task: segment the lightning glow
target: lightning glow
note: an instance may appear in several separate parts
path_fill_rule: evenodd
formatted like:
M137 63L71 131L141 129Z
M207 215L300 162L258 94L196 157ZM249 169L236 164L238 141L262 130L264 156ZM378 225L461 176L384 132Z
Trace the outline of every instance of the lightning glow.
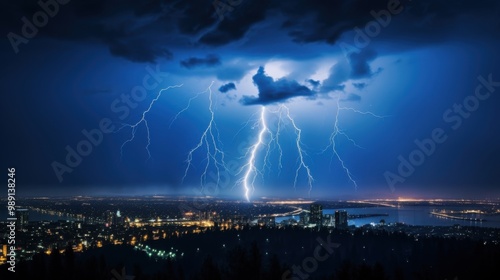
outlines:
M208 109L210 113L210 119L208 124L195 147L190 150L185 161L187 164L182 181L184 181L192 165L193 157L194 153L205 146L206 151L206 155L205 159L206 163L203 171L200 177L200 182L202 191L206 183L207 177L211 162L213 163L216 171L215 177L217 186L219 186L221 170L227 170L224 159L225 155L221 148L222 144L219 138L219 132L215 120L213 93L211 88L214 82L212 81L207 89L189 100L188 106L183 109L175 116L174 120L183 112L189 109L192 100L202 94L208 93L209 103Z
M188 103L184 108L177 113L176 114L171 121L169 125L169 129L170 129L174 122L178 119L180 115L188 110L189 110L190 107L193 101L203 94L207 92L206 90L202 92L200 92L194 96L190 98L189 97ZM213 85L213 82L212 83Z
M333 131L330 136L329 140L329 144L323 151L323 153L330 149L331 149L332 153L332 158L336 157L347 176L350 181L354 186L356 190L358 186L357 183L354 179L352 174L337 150L336 143L337 145L337 138L339 135L343 136L356 147L361 148L357 143L344 132L339 128L339 119L340 111L351 111L355 113L363 115L368 115L377 118L384 118L384 116L381 116L368 111L360 111L356 109L349 107L344 107L340 106L340 98L338 98L336 103L337 109L334 119L334 124Z
M246 163L239 169L242 176L238 182L243 186L245 199L249 202L251 195L255 190L256 178L261 175L264 179L265 170L271 168L271 154L276 151L278 156L278 177L283 166L282 160L284 151L280 143L281 132L285 124L291 127L295 136L294 145L297 150L297 165L294 178L294 189L296 189L301 172L305 172L307 178L308 192L311 193L314 179L310 168L306 162L306 153L302 139L302 130L298 127L287 106L282 104L271 110L263 106L260 111L260 115L255 114L251 117L255 122L251 128L260 127L255 142L247 150L244 156ZM225 156L215 118L215 103L212 88L214 82L212 81L207 89L189 98L187 105L176 114L170 123L168 128L185 112L189 110L193 102L204 94L208 95L208 109L210 117L207 125L196 144L188 153L185 161L186 165L182 179L185 180L193 166L193 159L197 152L204 151L203 161L205 162L200 176L200 183L202 190L206 184L208 176L214 179L217 187L221 180L221 172L227 168L224 160ZM334 118L333 130L329 138L329 143L323 152L332 150L332 159L336 158L352 184L357 188L357 183L337 148L338 137L342 136L357 147L362 148L340 128L339 122L341 111L348 111L377 118L385 118L368 111L362 111L349 107L340 106L341 101L339 97L336 102L337 108ZM152 157L149 148L151 143L150 132L147 116L155 104L161 97L163 92L173 88L179 88L183 84L170 86L160 90L154 99L152 99L147 109L143 111L139 120L132 124L124 124L118 130L131 127L131 135L121 146L121 155L123 156L124 147L130 142L134 141L138 127L143 124L146 130L147 142L145 146L148 156L148 160ZM277 122L275 126L269 126L269 114L276 117ZM265 153L262 157L263 163L258 164L260 150L266 148ZM249 124L253 120L249 120L237 134Z
M164 88L159 91L154 99L152 99L147 109L141 114L141 118L134 124L123 124L116 132L118 132L127 127L131 128L131 134L130 138L125 141L121 146L120 150L121 158L123 158L123 150L126 144L133 141L135 137L137 129L143 122L146 128L147 142L145 148L148 154L147 160L151 159L151 154L149 148L151 142L150 135L150 131L148 123L146 116L151 110L156 102L161 96L163 92L173 88L178 88L184 86L181 84L179 85L175 85Z
M250 191L254 191L255 187L254 186L255 180L259 172L255 164L256 154L261 145L263 145L263 138L266 133L270 133L267 126L266 117L266 108L262 107L261 111L260 118L261 129L258 135L257 140L249 149L250 153L247 164L242 167L242 169L246 168L246 171L242 180L246 200L250 202Z
M206 183L208 173L211 164L213 163L216 172L215 177L217 185L219 186L221 170L227 170L224 158L224 153L221 148L222 144L219 138L219 132L215 120L214 99L211 87L213 86L214 82L213 80L207 89L190 98L187 105L175 115L169 125L169 129L180 115L189 110L193 101L202 95L208 93L208 98L209 102L208 109L210 113L210 117L209 122L196 145L188 153L186 160L187 165L182 180L183 182L193 164L193 157L196 152L204 146L206 150L206 156L204 159L206 163L200 178L202 189ZM148 124L147 115L161 96L163 92L172 88L177 88L182 86L182 84L168 87L160 90L155 98L150 102L149 106L142 114L140 119L135 124L123 124L116 132L128 127L132 129L130 138L125 141L121 146L121 154L123 158L123 150L126 144L133 141L135 138L138 127L142 124L144 124L146 129L147 143L145 147L148 154L148 160L152 157L149 148L151 142L150 133L150 129Z
M307 174L309 190L309 195L312 190L312 184L314 179L311 174L310 168L305 164L304 157L305 152L302 147L301 133L301 129L297 127L294 120L290 115L290 113L289 108L284 105L281 106L286 110L286 115L287 117L290 121L295 131L296 135L296 147L299 155L298 159L299 161L299 165L297 169L296 168L296 173L294 183L294 190L296 187L297 181L299 173L302 168L304 168Z
M305 162L305 157L306 153L302 146L303 146L301 137L302 130L296 125L295 121L290 114L290 111L288 107L284 105L280 105L278 109L273 111L269 111L277 116L277 122L276 131L271 131L269 127L266 112L267 111L266 107L262 107L259 120L260 121L253 126L260 126L260 130L257 138L253 145L249 147L245 156L247 159L247 163L240 169L245 172L239 182L243 185L245 199L250 202L250 195L255 189L255 182L258 175L263 175L263 172L258 168L256 163L258 151L260 150L262 146L267 146L263 161L263 169L266 169L270 163L269 162L270 154L276 147L278 151L278 169L281 170L282 166L283 149L280 144L280 134L285 118L290 122L296 136L295 140L298 156L298 166L295 173L294 184L294 189L296 189L297 181L301 170L304 169L306 172L308 180L309 192L310 193L312 189L312 184L314 180L309 167ZM269 140L265 139L266 134L269 134Z

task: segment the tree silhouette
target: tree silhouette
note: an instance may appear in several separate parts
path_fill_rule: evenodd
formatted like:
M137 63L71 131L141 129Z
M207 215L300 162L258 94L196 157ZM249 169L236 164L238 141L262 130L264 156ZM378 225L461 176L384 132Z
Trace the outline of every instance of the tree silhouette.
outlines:
M250 276L248 272L248 261L245 250L239 246L237 246L229 252L228 257L228 269L226 275L226 279L230 279L253 280Z
M252 242L252 243L249 255L249 263L248 267L249 275L251 278L256 280L261 279L261 275L262 257L259 249L256 242Z
M270 259L268 272L266 274L265 279L268 280L281 279L283 272L280 262L277 255L275 254L274 253Z
M50 279L55 280L60 280L62 277L62 271L61 256L60 254L59 249L56 248L51 251L49 265L49 271Z
M212 256L208 255L203 262L200 275L202 280L220 280L222 279L220 271L213 261Z

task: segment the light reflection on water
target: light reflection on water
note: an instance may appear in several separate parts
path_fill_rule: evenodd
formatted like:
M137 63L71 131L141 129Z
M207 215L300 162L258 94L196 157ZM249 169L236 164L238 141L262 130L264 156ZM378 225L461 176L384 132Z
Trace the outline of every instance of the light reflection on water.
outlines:
M379 223L382 218L387 223L401 222L409 225L432 226L451 226L457 224L464 226L470 226L489 227L500 228L500 215L466 214L456 214L462 217L482 219L487 220L483 222L449 219L432 215L430 212L443 210L450 211L459 211L471 209L471 206L440 207L434 206L406 206L398 208L384 207L352 208L324 209L323 214L333 214L337 210L346 210L349 215L370 214L388 214L388 216L384 216L364 218L350 220L348 221L349 225L361 226L366 224L375 223ZM278 217L275 222L280 222L287 219L292 218L299 220L299 216Z

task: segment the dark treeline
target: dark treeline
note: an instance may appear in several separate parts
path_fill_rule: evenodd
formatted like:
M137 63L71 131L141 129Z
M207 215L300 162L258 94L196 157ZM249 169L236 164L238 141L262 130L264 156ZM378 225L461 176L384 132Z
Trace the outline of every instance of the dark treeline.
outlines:
M137 280L158 279L181 280L219 280L316 279L484 279L500 273L500 246L491 242L439 237L415 237L401 232L395 233L379 230L330 231L326 230L319 231L296 228L279 229L259 228L250 228L245 230L213 231L197 234L190 234L165 240L153 241L146 243L151 247L163 250L174 248L184 254L173 259L149 259L144 252L134 250L129 246L113 246L90 250L82 254L75 254L69 246L62 254L55 249L50 256L41 253L36 255L32 260L19 262L16 266L16 273L7 272L7 265L1 266L0 279L45 279L49 280L94 279L133 279ZM145 264L153 263L154 269ZM117 250L114 255L106 253ZM122 274L124 267L127 273Z

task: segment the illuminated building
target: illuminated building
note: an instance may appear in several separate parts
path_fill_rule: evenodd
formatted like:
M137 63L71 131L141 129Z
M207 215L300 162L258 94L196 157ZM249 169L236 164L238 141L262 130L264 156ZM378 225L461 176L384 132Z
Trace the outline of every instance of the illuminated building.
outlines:
M114 225L116 220L115 217L115 213L109 210L108 210L104 212L104 220L107 227Z
M16 209L16 216L17 220L16 222L17 230L23 230L27 227L29 219L29 213L28 209Z
M314 224L318 227L321 227L323 218L323 212L322 205L318 204L311 204L310 207L310 215L309 222L310 224Z
M124 217L122 217L120 210L117 210L116 215L116 220L115 218L116 225L123 225L124 223Z
M348 224L347 219L347 212L344 210L338 210L336 211L335 212L335 227L340 229L347 228Z
M300 225L305 226L309 224L309 216L306 212L302 212L299 216L299 223Z

